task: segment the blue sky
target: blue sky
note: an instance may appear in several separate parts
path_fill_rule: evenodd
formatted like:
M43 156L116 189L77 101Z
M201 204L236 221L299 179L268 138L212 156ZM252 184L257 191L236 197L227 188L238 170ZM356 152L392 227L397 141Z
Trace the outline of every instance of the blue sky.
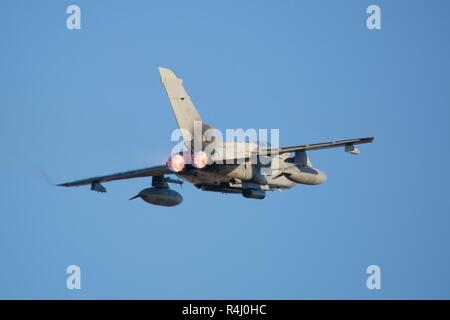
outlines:
M450 199L448 195L450 148L446 140L450 135L449 1L78 1L1 1L0 34L0 298L88 298L211 299L220 298L253 299L352 298L450 298ZM279 128L282 146L372 135L376 137L374 144L361 146L361 157L353 157L337 149L310 152L313 164L328 174L328 181L319 187L298 186L292 190L272 193L263 201L249 200L240 196L204 193L186 184L181 190L185 200L180 206L169 209L126 200L150 184L149 178L107 183L108 193L99 195L86 188L60 189L53 183L164 163L171 149L170 134L177 125L160 82L157 66L167 66L178 73L205 121L219 128ZM82 267L82 290L67 291L65 268L73 263ZM367 5L379 4L382 14L382 31L369 31L366 27ZM66 30L67 6L74 3L82 8L82 30ZM373 264L382 267L382 290L366 289L366 267Z

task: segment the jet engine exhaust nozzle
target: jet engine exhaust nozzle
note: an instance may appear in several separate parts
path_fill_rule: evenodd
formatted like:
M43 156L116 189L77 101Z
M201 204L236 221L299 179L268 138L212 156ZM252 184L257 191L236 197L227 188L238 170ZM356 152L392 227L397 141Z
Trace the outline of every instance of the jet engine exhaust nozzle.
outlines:
M192 156L192 164L195 168L200 169L201 169L207 166L208 162L208 157L206 153L202 151L197 151L199 152L195 152Z
M173 154L175 155L170 156L166 164L169 169L174 172L180 172L184 169L185 165L185 161L182 155L178 154Z

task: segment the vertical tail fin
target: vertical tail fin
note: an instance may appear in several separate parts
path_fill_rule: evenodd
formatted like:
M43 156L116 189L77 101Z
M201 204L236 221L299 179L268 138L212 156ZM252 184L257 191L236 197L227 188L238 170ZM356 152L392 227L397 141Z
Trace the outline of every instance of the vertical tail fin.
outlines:
M195 122L202 122L202 119L186 91L183 86L183 81L176 76L174 72L167 68L159 67L159 71L161 76L161 81L166 91L174 113L185 143L188 148L191 148L194 137L194 126ZM210 127L202 123L202 131L205 130Z

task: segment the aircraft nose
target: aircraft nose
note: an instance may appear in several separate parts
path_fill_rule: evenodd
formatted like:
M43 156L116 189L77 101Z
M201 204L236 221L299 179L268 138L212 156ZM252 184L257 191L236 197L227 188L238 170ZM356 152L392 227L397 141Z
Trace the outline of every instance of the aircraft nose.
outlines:
M130 198L129 200L131 200L141 197L141 194L140 193Z
M318 174L317 175L318 184L321 184L327 181L327 176L323 171L319 170L317 170Z

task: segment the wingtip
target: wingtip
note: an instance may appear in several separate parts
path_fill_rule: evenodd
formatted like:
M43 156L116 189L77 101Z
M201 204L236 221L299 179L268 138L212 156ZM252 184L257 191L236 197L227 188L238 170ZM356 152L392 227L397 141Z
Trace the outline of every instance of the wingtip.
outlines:
M162 81L169 79L177 79L177 77L175 73L171 70L168 68L163 67L159 66L158 68L161 78Z
M64 183L54 184L54 186L61 187L70 187L74 186L74 184L70 182L66 182Z

